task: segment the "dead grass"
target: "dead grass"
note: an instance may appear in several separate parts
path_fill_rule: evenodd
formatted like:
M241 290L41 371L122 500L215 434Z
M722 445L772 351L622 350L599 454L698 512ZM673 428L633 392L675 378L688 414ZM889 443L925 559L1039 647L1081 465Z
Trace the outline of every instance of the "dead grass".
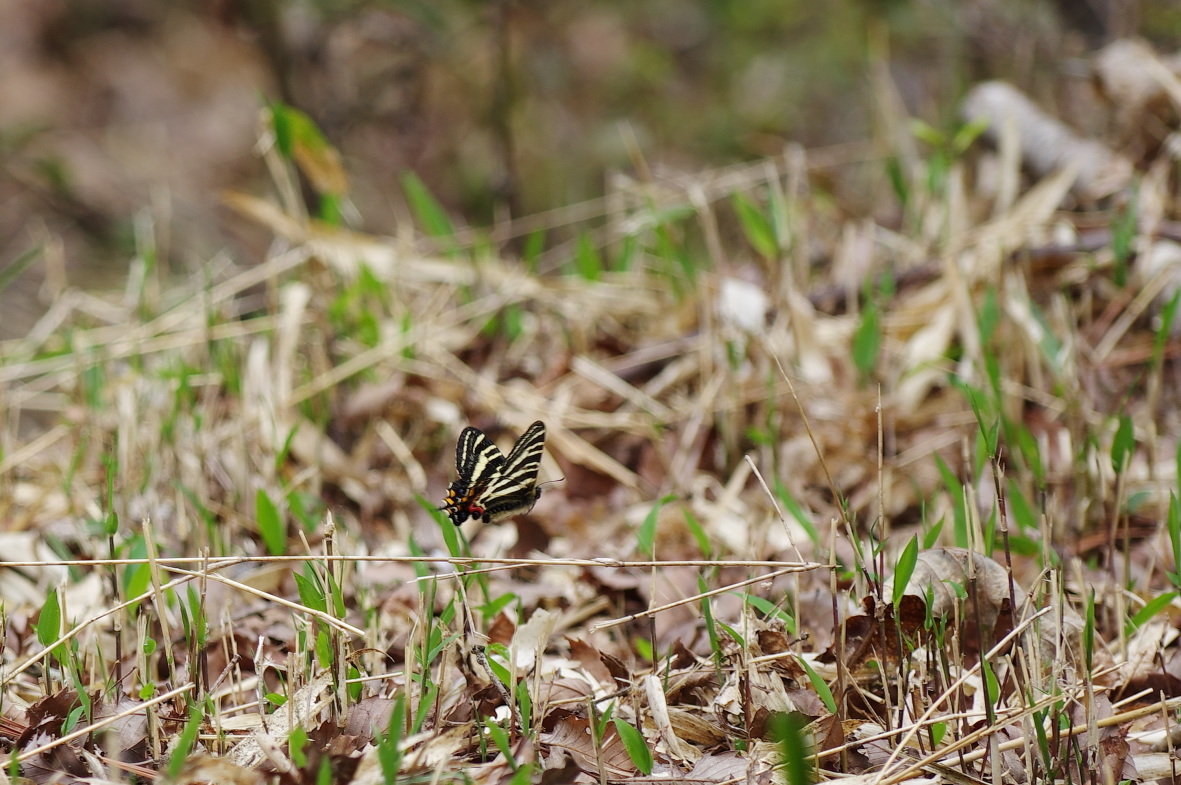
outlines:
M406 221L391 238L362 236L308 219L297 204L293 160L268 152L279 198L229 195L229 204L275 231L274 253L258 266L213 258L196 281L166 282L145 247L123 292L55 291L53 308L26 338L0 345L6 418L0 433L4 648L1 734L25 778L158 776L203 781L366 782L404 778L538 781L543 767L565 782L656 777L714 782L764 780L794 742L808 738L822 780L848 774L883 785L933 775L953 781L1154 779L1175 720L1178 567L1176 341L1165 317L1175 306L1175 183L1167 157L1099 208L1081 200L1073 161L1031 180L1022 175L1020 142L994 127L999 156L960 141L899 165L893 189L870 150L807 151L693 176L653 170L646 179L616 182L604 200L485 231L464 229L421 241ZM503 444L537 418L548 424L545 493L518 524L470 531L470 548L434 509L453 473L454 438L470 422ZM849 219L810 186L829 166L859 167L896 220ZM552 237L524 262L499 249L542 228ZM796 716L808 732L777 731L779 715Z

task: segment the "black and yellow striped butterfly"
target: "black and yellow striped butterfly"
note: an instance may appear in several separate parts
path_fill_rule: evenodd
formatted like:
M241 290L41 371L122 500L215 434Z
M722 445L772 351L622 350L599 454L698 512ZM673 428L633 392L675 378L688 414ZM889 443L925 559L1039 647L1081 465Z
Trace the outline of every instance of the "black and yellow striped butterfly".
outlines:
M530 511L542 492L537 486L537 478L546 435L545 423L538 421L531 425L516 442L506 458L491 440L479 429L468 426L461 434L456 447L457 479L449 485L447 495L441 508L455 525L461 525L470 518L480 519L487 523L493 523Z

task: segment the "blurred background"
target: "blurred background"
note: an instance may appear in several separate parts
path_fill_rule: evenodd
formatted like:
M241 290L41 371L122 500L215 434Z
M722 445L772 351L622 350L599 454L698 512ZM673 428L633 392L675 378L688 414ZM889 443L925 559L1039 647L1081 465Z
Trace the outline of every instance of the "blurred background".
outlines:
M23 335L62 284L111 287L137 253L149 247L169 274L189 275L221 254L245 265L262 258L273 235L221 206L223 188L266 194L271 185L256 148L263 103L278 98L306 112L340 151L350 177L351 223L360 230L390 235L406 212L398 179L413 170L461 223L485 225L600 196L610 175L658 165L687 172L781 153L789 142L832 153L879 138L884 94L935 127L955 127L960 96L978 79L1007 79L1085 133L1099 133L1107 115L1072 111L1072 101L1092 89L1084 58L1107 42L1137 34L1168 54L1181 42L1181 5L1174 0L676 0L573 2L549 0L280 1L274 0L0 0L0 269L37 246L42 257L0 294L0 339ZM812 185L830 190L843 211L874 211L873 198L853 182L837 179Z

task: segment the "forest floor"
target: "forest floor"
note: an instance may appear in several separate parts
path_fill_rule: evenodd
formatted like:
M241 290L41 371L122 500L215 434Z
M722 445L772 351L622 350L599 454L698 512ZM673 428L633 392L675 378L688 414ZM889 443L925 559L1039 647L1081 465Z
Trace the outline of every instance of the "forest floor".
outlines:
M1181 236L1173 158L1129 159L1118 146L1077 140L1002 84L971 93L964 127L947 134L894 117L897 135L837 149L805 150L691 176L642 165L599 200L479 230L457 226L413 176L402 181L410 213L390 238L342 229L347 197L334 152L295 113L276 105L262 147L275 178L274 195L229 193L226 203L274 233L271 254L255 265L212 257L196 280L168 280L145 232L127 284L116 293L51 286L52 308L25 337L0 344L0 378L7 414L0 436L2 655L0 735L11 755L0 777L192 782L603 781L803 781L1108 782L1169 779L1181 691L1181 512L1178 508ZM547 428L536 506L497 525L453 524L440 509L450 482L468 483L474 459L455 447L465 426L478 427L503 453L536 420ZM883 205L880 219L849 215L822 187L827 172L844 167ZM315 217L303 207L299 175L320 198ZM1038 157L1036 130L1049 128L1055 155Z

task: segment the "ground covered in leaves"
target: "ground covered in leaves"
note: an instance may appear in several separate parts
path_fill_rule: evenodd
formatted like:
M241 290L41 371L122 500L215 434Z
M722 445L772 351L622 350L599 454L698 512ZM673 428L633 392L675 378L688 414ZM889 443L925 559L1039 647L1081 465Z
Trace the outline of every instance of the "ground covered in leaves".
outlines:
M855 777L868 783L1171 780L1181 681L1178 635L1181 577L1177 307L1181 267L1176 151L1181 68L1141 43L1119 42L1090 63L1111 101L1111 137L1086 140L1006 83L976 85L953 131L916 127L887 99L883 154L816 160L802 147L750 164L688 176L642 167L593 204L483 231L456 226L414 178L403 183L414 220L392 238L357 234L339 226L349 192L336 155L303 116L276 104L259 145L275 178L274 194L228 193L225 203L275 236L269 258L249 266L214 257L198 281L164 282L146 246L121 293L55 289L52 308L26 336L0 345L6 412L0 443L3 645L1 732L12 776L120 781L165 777L174 782L615 781L771 782ZM455 439L471 423L505 448L535 419L548 427L541 499L529 513L497 526L453 526L437 508L455 474ZM850 216L822 185L832 167L849 167L884 204L881 220ZM308 218L299 176L322 210Z

